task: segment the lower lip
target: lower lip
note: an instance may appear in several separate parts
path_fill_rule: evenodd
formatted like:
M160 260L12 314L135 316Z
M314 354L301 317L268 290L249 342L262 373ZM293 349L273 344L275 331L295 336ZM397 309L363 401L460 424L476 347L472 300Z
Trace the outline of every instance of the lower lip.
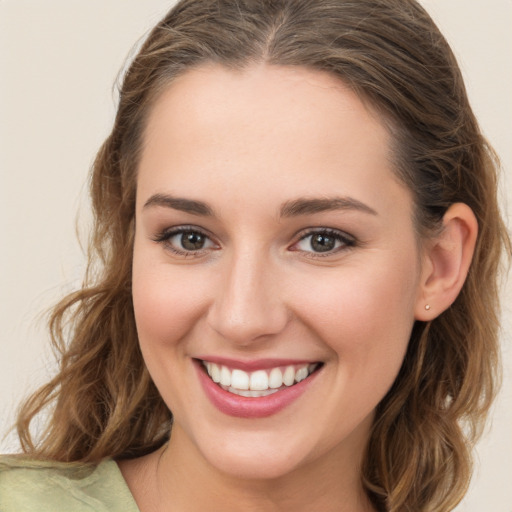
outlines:
M261 418L270 416L279 412L291 404L301 396L311 384L319 372L317 371L304 380L292 386L264 397L245 397L230 393L222 388L211 380L204 370L203 364L196 360L194 361L199 377L202 386L207 396L212 403L218 410L227 415L242 418Z

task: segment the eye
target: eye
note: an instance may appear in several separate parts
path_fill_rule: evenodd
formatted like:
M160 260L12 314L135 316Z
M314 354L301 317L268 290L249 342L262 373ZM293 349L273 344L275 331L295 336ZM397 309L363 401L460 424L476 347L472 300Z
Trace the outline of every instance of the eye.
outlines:
M153 240L160 243L162 243L173 252L180 255L191 255L203 252L204 251L217 248L217 246L208 235L197 229L185 227L180 227L164 231Z
M317 229L306 233L300 239L291 249L311 253L330 255L346 248L355 246L356 240L352 237L338 230L326 229Z

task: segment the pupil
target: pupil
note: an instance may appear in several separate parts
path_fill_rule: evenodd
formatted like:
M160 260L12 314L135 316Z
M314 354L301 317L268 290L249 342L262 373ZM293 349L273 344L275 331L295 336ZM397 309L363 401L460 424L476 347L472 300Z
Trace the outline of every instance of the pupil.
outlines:
M196 233L191 232L187 233L184 233L181 238L181 241L183 248L193 251L203 248L205 241L203 235Z
M335 245L335 240L333 237L323 234L317 234L312 237L311 244L312 248L317 252L326 252L334 249Z

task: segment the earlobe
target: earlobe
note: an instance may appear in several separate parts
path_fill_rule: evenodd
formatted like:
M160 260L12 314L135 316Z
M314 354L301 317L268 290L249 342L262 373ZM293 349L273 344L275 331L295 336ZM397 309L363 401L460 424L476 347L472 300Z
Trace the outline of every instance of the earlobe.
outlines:
M430 321L451 306L461 290L468 273L475 247L478 231L478 223L472 210L466 204L456 203L451 206L444 215L442 231L428 243L424 253L420 288L415 310L415 319L422 321Z

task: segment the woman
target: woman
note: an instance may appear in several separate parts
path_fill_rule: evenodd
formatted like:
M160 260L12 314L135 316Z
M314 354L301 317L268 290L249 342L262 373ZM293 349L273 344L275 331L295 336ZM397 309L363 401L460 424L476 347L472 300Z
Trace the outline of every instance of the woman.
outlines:
M458 68L447 45L424 10L413 1L192 1L180 2L153 31L125 75L115 126L95 161L91 190L96 221L92 257L101 259L104 269L55 309L51 324L56 343L64 347L65 327L72 325L71 343L62 350L61 373L23 406L17 426L25 452L34 460L5 460L0 480L0 503L6 511L36 508L80 510L79 506L142 511L247 508L257 510L451 510L462 497L470 475L470 449L494 394L497 351L497 273L501 251L508 242L496 204L495 163L469 107ZM49 403L56 404L46 433L35 445L28 430L31 420Z

